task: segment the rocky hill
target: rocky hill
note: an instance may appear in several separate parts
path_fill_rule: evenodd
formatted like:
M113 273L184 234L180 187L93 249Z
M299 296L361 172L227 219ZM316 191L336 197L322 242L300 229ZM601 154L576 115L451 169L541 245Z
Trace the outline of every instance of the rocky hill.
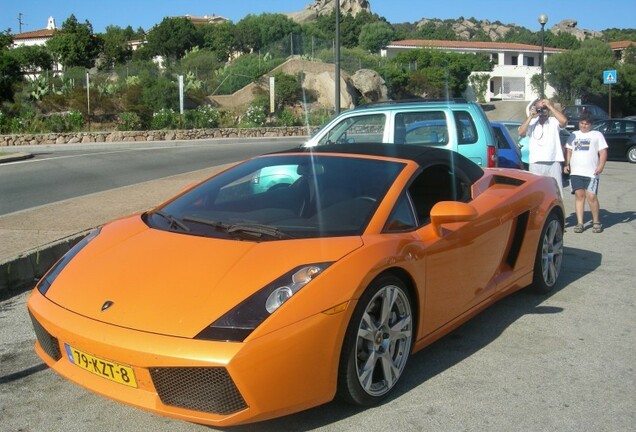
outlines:
M498 21L478 20L474 18L467 18L461 17L455 20L443 20L432 18L422 18L416 23L417 28L431 24L438 27L450 27L457 37L464 40L471 40L476 35L487 35L493 42L503 38L511 29L526 29L514 24L504 24ZM332 13L338 0L314 0L313 4L308 4L303 11L286 13L286 15L298 23L303 24L313 21L319 16ZM563 32L572 34L579 40L601 37L601 33L596 31L577 28L577 21L572 19L565 19L548 29L555 33ZM342 13L355 15L361 11L372 12L370 0L339 0ZM530 29L530 31L537 31L537 29Z
M462 17L455 20L445 20L424 18L417 22L416 27L419 28L423 26L432 24L438 27L449 26L460 39L470 40L477 34L486 34L492 41L496 41L504 37L510 31L514 29L527 29L523 27L512 24L504 24L498 21L493 22L486 20L477 20L473 18L466 19ZM587 38L597 38L602 36L601 32L576 28L578 21L570 19L565 19L548 29L554 33L566 32L571 34L579 40L583 40ZM531 31L536 31L536 29L531 29Z

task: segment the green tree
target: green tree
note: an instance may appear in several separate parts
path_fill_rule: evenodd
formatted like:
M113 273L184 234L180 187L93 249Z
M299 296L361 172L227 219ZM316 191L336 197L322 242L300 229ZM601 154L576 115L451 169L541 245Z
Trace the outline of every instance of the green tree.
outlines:
M603 31L603 39L608 42L621 41L628 40L632 41L636 41L636 29L630 28L632 29L625 29L611 28Z
M95 61L101 50L101 40L94 35L92 25L87 19L84 24L79 23L75 16L71 15L63 24L61 30L54 35L47 43L46 45L56 60L63 65L64 69L75 67L79 67L90 68L94 66Z
M636 114L636 44L626 48L623 54L623 60L617 69L618 79L617 84L613 86L613 90L612 94L614 103L613 104L617 109L613 110L612 114L617 111L623 115L631 115Z
M581 42L573 35L569 33L565 32L554 33L551 31L545 31L545 46L551 47L571 50L580 48ZM540 33L538 39L538 44L540 44Z
M461 97L467 87L468 77L472 71L489 71L493 68L486 56L480 55L453 53L447 53L442 51L429 49L418 49L398 54L392 61L394 65L409 65L409 70L413 70L410 81L406 89L414 95L420 95L425 93L430 97Z
M485 103L486 101L485 96L488 89L488 83L490 80L490 74L473 74L469 76L469 80L470 84L474 91L476 99L480 103Z
M132 58L132 49L128 42L134 37L134 33L129 25L127 29L123 29L118 26L107 26L104 34L100 35L103 44L102 57L102 68L111 68L115 65L125 63Z
M418 38L417 33L417 27L415 23L400 23L396 24L392 24L392 26L395 31L395 40L416 39Z
M201 34L196 29L190 20L184 17L170 18L168 17L163 19L161 23L148 32L147 39L147 50L154 55L160 55L171 61L178 60L194 47L202 44Z
M300 26L288 17L282 14L270 14L266 13L257 16L250 14L245 17L236 24L235 39L238 47L242 52L247 53L255 52L265 47L270 44L295 33L300 33Z
M406 90L409 80L410 75L408 71L398 68L393 65L387 65L376 68L376 70L384 80L388 91L389 97L393 99L403 99L408 97L408 91Z
M14 94L14 85L22 80L22 76L20 70L20 65L13 55L11 55L7 49L0 49L0 102L5 101L12 101Z
M203 47L209 49L215 54L215 58L220 62L227 62L230 58L233 52L237 51L236 30L235 25L231 22L224 22L226 23L202 25L198 30L201 34Z
M607 92L607 88L603 84L602 71L615 68L616 61L612 52L607 44L599 40L586 40L581 44L581 48L564 52L558 55L550 56L546 61L545 66L546 80L557 92L560 99L566 102L571 102L578 98L585 100L603 95Z
M299 101L301 97L301 88L298 77L280 72L279 72L274 75L275 81L275 97L277 108L280 109L284 106L288 105L292 105Z
M0 50L8 48L13 44L13 38L11 34L11 29L8 29L4 31L0 31Z
M11 55L18 61L21 71L26 74L30 74L32 78L35 78L36 74L43 71L47 71L53 69L53 59L50 53L46 47L37 45L33 46L24 45L15 48L10 51Z
M363 25L370 24L376 22L386 22L386 19L380 17L376 14L370 14L365 11L361 11L355 17L349 14L341 14L340 19L340 41L342 46L348 48L353 48L359 46L359 38ZM329 40L333 40L335 33L335 20L336 8L331 14L319 16L314 23L310 25L312 28L312 34Z
M450 25L442 24L438 24L434 22L430 21L423 25L418 28L416 32L416 36L418 39L433 40L456 40L458 39L457 35Z
M376 22L363 25L360 32L359 41L360 47L371 52L377 53L385 46L392 41L395 35L395 32L389 24L382 22Z
M185 74L189 72L193 73L198 77L211 76L221 65L217 58L217 54L209 49L199 49L195 48L188 52L179 62L176 71L182 74Z

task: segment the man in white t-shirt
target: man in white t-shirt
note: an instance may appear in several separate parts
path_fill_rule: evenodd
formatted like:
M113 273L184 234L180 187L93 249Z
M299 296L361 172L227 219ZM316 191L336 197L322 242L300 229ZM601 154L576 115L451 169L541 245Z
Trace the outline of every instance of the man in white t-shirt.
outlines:
M537 174L553 177L556 181L562 196L562 169L561 164L564 160L563 151L560 140L559 131L567 125L567 118L557 109L553 105L549 99L537 99L531 105L526 119L519 128L519 135L522 137L529 136L529 171Z
M584 229L583 215L586 199L589 205L593 220L593 233L602 233L602 225L599 218L600 206L597 196L598 192L599 176L603 171L607 158L607 144L602 133L592 129L592 116L588 113L583 113L579 122L579 130L574 132L569 138L566 147L567 151L564 172L570 173L570 184L572 192L575 196L575 209L577 220L577 224L574 229L574 233L581 233Z

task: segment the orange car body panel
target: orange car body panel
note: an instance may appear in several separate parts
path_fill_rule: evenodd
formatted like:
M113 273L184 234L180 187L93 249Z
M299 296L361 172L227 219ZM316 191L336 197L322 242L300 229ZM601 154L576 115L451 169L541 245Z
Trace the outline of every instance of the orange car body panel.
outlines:
M54 283L66 289L51 288L45 298L36 288L28 300L29 311L38 322L59 341L98 357L133 367L139 388L133 388L103 379L71 364L63 350L61 360L53 361L36 342L36 351L52 369L82 386L116 400L176 418L219 426L225 426L257 421L292 413L330 401L336 392L339 359L343 337L358 299L372 280L385 271L398 272L408 280L416 307L417 328L412 351L417 351L451 331L497 299L531 283L535 256L546 213L563 207L548 182L526 172L485 170L485 175L473 185L471 207L456 221L446 221L439 227L428 224L415 231L387 234L382 232L395 200L417 170L416 163L408 162L361 236L280 241L257 243L205 238L150 229L136 215L107 224L96 238L71 261ZM221 342L192 338L252 292L299 264L333 261L332 265L259 326L242 342ZM230 415L209 414L162 404L148 372L152 367L225 366L244 399L248 408ZM528 222L514 269L506 260L520 215L529 211ZM494 178L500 173L517 178L519 185L498 184ZM458 212L441 202L431 212L439 214ZM103 313L100 308L106 299L116 305ZM117 274L104 270L117 266ZM470 257L470 266L462 265Z

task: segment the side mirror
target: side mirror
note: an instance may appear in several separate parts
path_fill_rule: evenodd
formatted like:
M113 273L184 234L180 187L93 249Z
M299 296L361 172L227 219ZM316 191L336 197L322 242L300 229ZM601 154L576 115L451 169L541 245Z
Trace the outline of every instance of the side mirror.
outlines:
M442 233L442 225L449 223L462 222L470 221L476 219L478 214L474 207L466 203L454 201L440 201L432 207L430 214L431 223L433 226L437 235L441 237Z

